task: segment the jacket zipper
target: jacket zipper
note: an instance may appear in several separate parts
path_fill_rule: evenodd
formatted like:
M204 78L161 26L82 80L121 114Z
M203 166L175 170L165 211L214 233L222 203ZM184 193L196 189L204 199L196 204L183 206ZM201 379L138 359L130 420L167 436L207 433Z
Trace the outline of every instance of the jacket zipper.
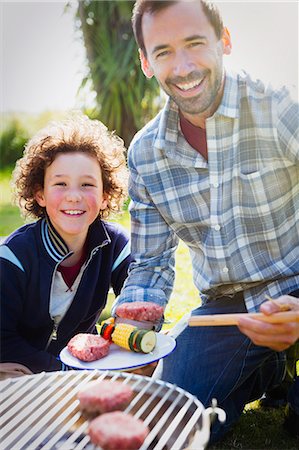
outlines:
M56 341L57 340L57 336L58 328L59 324L56 324L52 317L53 322L53 326L52 331L46 345L45 350L46 351L49 347L52 341ZM84 267L84 271L89 264L95 253L97 253L98 249L103 247L108 243L108 239L100 245L94 249L93 250L90 255L89 259L85 262ZM52 279L50 297L51 298L53 286L53 282L56 271L58 266L69 254L56 264L53 274ZM64 315L65 315L67 311L66 311ZM61 322L63 316L60 321Z
M48 340L47 345L46 344L45 350L47 350L52 341L56 341L57 339L58 324L56 324L53 320L53 326L52 331Z

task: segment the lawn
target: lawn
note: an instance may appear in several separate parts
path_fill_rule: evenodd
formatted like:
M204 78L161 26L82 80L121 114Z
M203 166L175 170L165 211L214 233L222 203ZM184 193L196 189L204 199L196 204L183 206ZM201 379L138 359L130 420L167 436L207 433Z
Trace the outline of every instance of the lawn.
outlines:
M239 422L231 433L219 444L211 448L214 449L245 449L249 450L262 449L273 449L282 450L287 449L298 450L298 441L289 437L283 430L281 426L283 419L283 409L265 411L259 408L258 402L247 406ZM180 243L177 251L176 260L176 277L174 289L170 302L166 310L166 318L170 323L164 327L168 328L172 326L187 312L199 303L199 299L198 294L192 282L192 272L188 249L184 244ZM10 174L10 170L0 171L0 236L8 235L14 229L24 223L17 208L11 205L9 184ZM129 230L129 216L126 212L117 220L125 226ZM114 298L110 295L109 304L104 314L109 314L109 307Z
M6 236L17 227L23 224L24 222L21 216L17 207L12 206L11 201L11 193L10 184L11 170L7 169L0 172L0 232L0 236Z

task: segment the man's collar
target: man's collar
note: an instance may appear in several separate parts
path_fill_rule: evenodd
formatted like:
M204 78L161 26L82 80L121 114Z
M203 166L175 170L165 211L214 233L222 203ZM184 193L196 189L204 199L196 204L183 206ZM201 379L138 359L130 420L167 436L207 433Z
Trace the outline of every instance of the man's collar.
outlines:
M167 147L168 150L175 152L177 151L178 135L178 126L179 114L178 107L171 98L168 97L165 105L161 112L160 121L157 135L155 141L155 146L161 149ZM225 80L223 96L220 104L213 116L220 115L232 118L239 118L239 92L238 75L234 72L230 70L225 70ZM210 118L206 119L210 121Z
M214 115L221 115L226 116L232 118L239 118L239 96L238 77L236 73L230 70L225 69L225 79L223 96L220 105Z

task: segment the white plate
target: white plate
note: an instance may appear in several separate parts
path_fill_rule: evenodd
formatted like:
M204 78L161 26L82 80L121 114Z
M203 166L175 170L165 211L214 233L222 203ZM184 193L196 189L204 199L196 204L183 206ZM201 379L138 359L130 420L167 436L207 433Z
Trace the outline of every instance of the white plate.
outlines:
M117 370L122 370L134 368L146 365L165 357L173 351L176 345L175 339L167 335L157 333L157 341L155 349L150 353L145 354L143 353L137 353L121 348L115 344L111 344L108 355L101 359L90 362L84 362L71 355L66 346L61 352L60 357L61 361L65 364L72 367L82 369Z

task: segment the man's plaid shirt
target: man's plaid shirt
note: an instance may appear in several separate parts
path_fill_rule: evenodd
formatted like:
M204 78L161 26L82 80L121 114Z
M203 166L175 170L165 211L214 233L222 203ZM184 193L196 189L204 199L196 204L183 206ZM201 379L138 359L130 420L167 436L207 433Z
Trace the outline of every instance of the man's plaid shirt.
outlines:
M299 178L298 105L292 101L286 88L275 91L258 81L252 81L247 74L239 75L227 72L223 99L216 113L206 121L208 152L208 162L186 142L179 128L178 110L175 104L169 100L159 115L136 135L129 149L128 160L131 175L130 186L132 225L132 251L135 261L131 266L130 275L117 302L151 300L163 305L167 302L172 290L174 277L174 253L180 238L189 246L192 259L194 282L203 298L210 299L243 291L248 311L256 311L265 299L265 294L276 297L299 288Z

